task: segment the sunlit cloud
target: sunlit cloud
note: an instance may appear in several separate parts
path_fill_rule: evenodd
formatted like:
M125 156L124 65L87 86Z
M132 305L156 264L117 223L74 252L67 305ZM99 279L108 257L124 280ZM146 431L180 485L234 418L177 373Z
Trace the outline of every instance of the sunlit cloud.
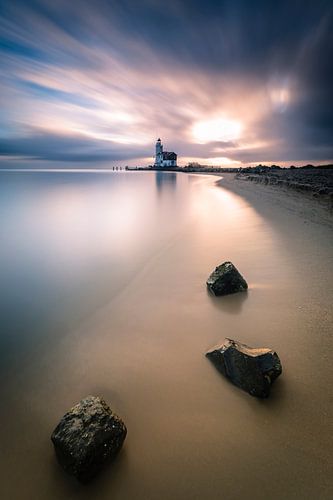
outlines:
M200 165L217 167L219 166L236 168L242 165L242 162L227 157L223 157L215 156L217 157L212 157L200 158ZM198 159L195 157L185 157L184 160L184 164L194 164L198 163Z
M194 124L192 130L193 138L200 143L204 143L218 141L233 141L239 138L241 133L242 127L241 123L237 122L237 121L224 118L214 118L216 119L211 119L200 121Z
M267 90L271 103L273 110L281 113L285 112L287 110L288 106L292 104L292 85L288 76L281 78L275 76L271 78L267 85Z
M272 102L273 106L277 108L278 110L282 111L286 110L290 100L290 94L287 88L282 87L280 88L273 88L270 93L270 95Z

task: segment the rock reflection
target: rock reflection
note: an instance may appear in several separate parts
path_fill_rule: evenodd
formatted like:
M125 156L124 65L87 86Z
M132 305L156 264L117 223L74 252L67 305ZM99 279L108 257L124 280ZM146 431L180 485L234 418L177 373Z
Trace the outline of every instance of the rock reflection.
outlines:
M248 297L248 292L242 292L229 295L221 297L215 297L207 288L207 293L210 297L213 305L222 311L232 314L238 314L242 311L243 305L245 301Z

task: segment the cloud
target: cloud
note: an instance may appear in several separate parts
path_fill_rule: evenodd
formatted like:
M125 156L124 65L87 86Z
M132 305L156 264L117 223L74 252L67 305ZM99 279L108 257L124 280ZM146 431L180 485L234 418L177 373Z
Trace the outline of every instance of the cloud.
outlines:
M1 155L23 155L35 158L64 161L100 161L104 160L129 161L152 156L155 138L160 135L168 148L177 151L181 158L190 157L198 161L223 157L242 162L313 160L323 161L333 159L332 132L332 105L333 71L330 61L333 50L332 27L333 12L330 2L322 0L316 2L245 0L222 1L174 0L166 7L164 2L156 0L97 0L93 3L87 0L64 1L34 0L28 3L23 0L5 0L0 20L0 103L2 111L0 127ZM201 141L192 132L206 122L224 128L229 123L238 123L240 132L236 137L231 128L205 135L205 141ZM228 138L223 142L217 143L216 138Z
M0 155L5 156L18 156L40 160L78 162L109 161L130 160L144 155L145 150L136 147L134 150L109 141L93 140L77 135L68 136L42 132L42 133L32 131L30 135L23 137L0 139Z

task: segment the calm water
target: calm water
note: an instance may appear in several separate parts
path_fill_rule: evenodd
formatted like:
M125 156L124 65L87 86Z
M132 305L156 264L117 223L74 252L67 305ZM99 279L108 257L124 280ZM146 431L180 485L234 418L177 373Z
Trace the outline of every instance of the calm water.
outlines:
M129 172L125 173L13 173L0 173L1 247L1 462L3 499L207 499L330 498L333 492L329 469L331 438L329 415L332 374L331 316L332 282L328 270L333 258L328 236L314 227L287 235L236 195L215 186L216 178L168 173ZM82 486L62 471L55 460L49 436L65 410L88 394L102 395L125 421L129 434L117 461L89 485ZM205 351L228 335L254 346L267 346L278 350L284 370L268 401L257 401L225 381L204 356ZM217 300L207 294L204 281L214 267L225 260L232 260L249 282L250 292Z

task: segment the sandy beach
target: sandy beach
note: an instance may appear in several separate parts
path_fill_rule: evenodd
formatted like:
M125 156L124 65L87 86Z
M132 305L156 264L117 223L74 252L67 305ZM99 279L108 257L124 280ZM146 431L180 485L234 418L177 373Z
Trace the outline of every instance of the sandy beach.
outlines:
M239 184L230 176L217 177L167 173L132 172L120 174L26 174L24 182L24 205L7 206L11 225L2 229L7 236L3 251L4 270L8 269L9 278L4 274L4 297L13 294L13 313L7 312L3 369L1 433L4 498L153 500L186 499L280 499L318 498L327 500L332 497L332 388L332 235L329 216L296 202L296 198L250 183ZM49 436L65 411L87 394L102 395L127 424L128 436L116 462L90 484L82 486L63 472L56 460ZM271 347L278 352L284 369L268 400L257 400L226 381L205 356L206 351L229 336L254 347ZM232 260L250 284L248 292L218 299L207 293L205 281L216 265L226 260ZM9 201L23 195L18 187L22 174L15 178L8 174L1 184ZM17 237L20 220L24 220L24 237L38 246L38 262ZM16 283L12 269L22 269ZM21 317L21 329L14 328Z
M223 187L232 191L246 199L261 212L262 208L266 214L270 214L275 219L279 218L283 221L286 210L290 216L290 214L300 217L304 221L317 223L331 229L333 228L333 210L329 201L326 197L314 198L313 193L301 192L282 186L269 185L244 180L236 175L230 173L226 173L218 184ZM307 176L305 172L303 176L306 182Z
M247 175L242 176L226 173L219 185L238 194L246 199L260 211L264 207L265 212L275 219L277 215L281 213L282 220L285 211L299 217L304 220L314 222L332 229L333 219L333 210L330 199L326 195L317 197L313 197L313 192L299 191L281 185L267 184L261 183L260 175L254 176L255 182L245 180ZM317 173L312 171L305 172L298 177L304 182L309 182L309 176L311 179L311 172L315 178ZM326 176L331 183L332 173L329 172ZM282 179L284 172L279 173Z

